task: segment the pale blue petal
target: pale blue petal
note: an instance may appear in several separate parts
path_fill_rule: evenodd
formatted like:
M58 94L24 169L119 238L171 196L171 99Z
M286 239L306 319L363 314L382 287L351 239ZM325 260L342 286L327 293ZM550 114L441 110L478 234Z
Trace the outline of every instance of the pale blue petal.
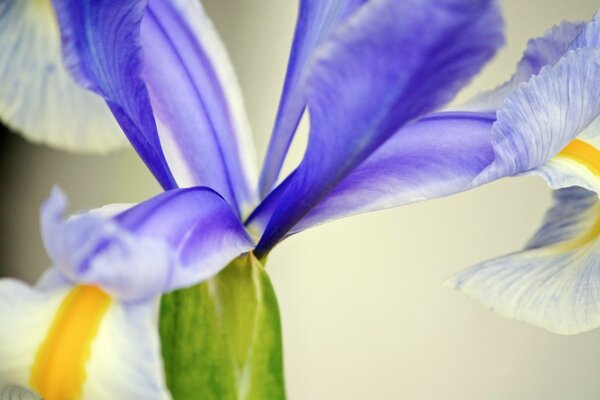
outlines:
M583 48L587 47L596 48L600 48L600 10L594 16L592 20L586 24L585 28L572 44L572 48Z
M80 87L70 76L62 64L59 32L54 12L49 1L27 0L5 0L0 3L0 119L10 128L22 134L29 140L68 150L90 152L105 152L122 146L127 143L123 134L102 98Z
M600 227L600 204L596 193L575 187L556 191L556 204L548 213L542 227L523 251L480 264L456 275L446 283L506 317L542 327L561 334L573 334L600 327Z
M495 161L474 181L474 186L502 177L530 171L545 164L590 125L600 115L600 50L587 48L569 51L555 66L543 68L539 74L520 86L508 96L494 126L493 139Z
M276 182L286 155L306 105L302 82L303 73L311 57L320 43L329 36L334 29L367 0L301 0L298 17L281 99L269 145L261 172L260 189L263 197L267 195Z
M468 111L495 111L501 108L506 98L512 91L516 90L520 83L528 81L533 75L537 75L544 66L556 64L565 53L572 47L575 40L585 27L585 23L564 21L560 25L554 26L545 32L543 36L529 40L527 47L521 59L517 65L516 70L510 80L496 88L478 95L463 106L458 107L458 109Z
M53 260L55 267L73 283L88 283L98 285L114 296L124 301L133 301L155 297L164 292L193 285L216 274L234 258L252 249L253 245L235 213L223 199L210 189L194 188L166 192L113 217L109 217L98 213L84 213L62 220L66 204L63 194L56 190L42 208L42 229L46 248Z
M493 54L502 41L502 22L496 5L493 1L453 0L413 0L400 2L391 0L375 0L366 4L350 17L319 48L307 72L307 98L311 121L311 129L308 146L304 158L288 186L257 248L259 254L266 253L313 208L333 190L337 184L406 123L446 103L482 66Z

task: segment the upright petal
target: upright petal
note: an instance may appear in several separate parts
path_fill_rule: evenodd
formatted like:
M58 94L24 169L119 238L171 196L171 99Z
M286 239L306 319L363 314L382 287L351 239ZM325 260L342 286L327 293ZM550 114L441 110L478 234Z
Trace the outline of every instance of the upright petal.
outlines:
M336 27L367 0L300 0L298 17L281 99L269 145L261 172L260 187L262 197L267 195L276 182L286 155L306 105L306 101L301 82L305 68L312 55L319 45Z
M547 65L551 66L557 63L560 59L573 45L574 40L578 37L586 25L581 22L574 22L564 21L560 25L554 26L545 32L543 36L529 40L527 47L521 59L517 65L516 70L511 79L498 87L492 90L481 93L467 103L466 105L458 107L462 110L475 111L495 111L501 108L506 98L512 91L516 90L520 83L528 81L533 75L537 75L543 67Z
M587 23L584 29L571 45L571 49L580 48L584 48L588 47L593 48L600 48L600 11L596 12L596 13L591 21Z
M495 160L475 181L474 186L502 177L530 171L542 166L555 156L593 123L600 114L600 50L588 48L569 51L555 66L543 68L540 73L529 80L508 96L494 126L492 141L494 146ZM541 170L542 175L547 178L552 187L561 187L560 179L553 179L553 175Z
M160 138L168 163L180 187L205 186L213 188L244 214L257 202L254 149L239 87L231 64L217 33L198 0L150 0L141 27L141 39L144 52L144 62L143 77L147 85L157 121Z
M33 288L15 280L5 279L0 281L0 313L3 327L0 331L0 383L30 388L48 400L59 400L67 398L96 399L102 398L121 399L131 398L160 399L170 398L165 385L156 320L156 303L140 303L126 306L112 300L98 288L83 286L57 285L53 287Z
M564 21L560 24L551 28L541 37L529 40L527 47L511 79L495 89L481 93L465 105L460 107L461 110L480 111L492 111L501 109L507 96L513 91L517 89L520 83L528 81L533 75L537 75L544 66L553 66L570 50L581 48L600 48L600 12L598 12L591 21L585 23Z
M340 27L319 49L312 62L307 75L307 97L311 120L311 130L307 150L303 159L272 217L257 249L259 255L267 252L346 176L406 123L444 104L470 79L493 54L502 41L500 16L494 1L452 0L409 0L403 1L375 0L363 6Z
M42 228L47 249L58 269L72 282L98 285L120 300L127 301L148 299L170 290L190 286L216 274L237 256L252 249L253 245L235 214L225 201L212 190L204 188L176 190L164 193L112 217L95 213L80 214L63 221L63 215L66 204L63 196L56 190L42 209Z
M543 327L560 334L573 334L600 327L600 206L597 194L578 187L555 191L555 205L547 214L543 225L523 251L483 263L460 273L448 281L448 285L478 300L503 316Z
M495 114L457 113L439 113L424 117L397 132L335 187L333 191L298 223L289 233L292 234L328 221L360 213L398 206L422 200L439 197L466 190L472 182L493 160L494 156L491 143L492 126L495 121ZM287 184L283 184L266 199L247 222L252 232L259 236L264 230L277 203L277 197L283 193Z
M126 141L121 131L102 98L78 86L62 65L59 32L54 13L49 0L7 0L0 3L0 118L6 125L22 134L29 140L68 150L91 152L104 152L124 145Z
M165 189L172 188L176 186L161 149L160 143L147 89L141 77L142 57L139 36L140 23L145 9L145 0L112 1L108 0L95 1L87 0L53 0L61 31L64 62L79 83L103 97L129 140L156 178Z

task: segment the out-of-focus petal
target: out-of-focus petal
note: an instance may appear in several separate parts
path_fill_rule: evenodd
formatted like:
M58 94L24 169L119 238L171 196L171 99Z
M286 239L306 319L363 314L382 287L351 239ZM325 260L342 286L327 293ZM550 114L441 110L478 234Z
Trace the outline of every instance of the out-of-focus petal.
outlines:
M472 77L493 54L502 41L502 21L496 5L493 1L447 0L434 1L412 0L403 1L375 0L366 4L350 17L318 48L307 73L307 98L311 121L311 129L308 146L304 158L282 198L257 248L259 255L267 252L346 176L406 123L444 104Z
M59 32L50 1L26 0L5 0L0 3L0 118L6 125L25 136L29 140L68 150L91 152L104 152L127 144L123 134L102 98L80 87L70 76L62 64Z
M140 22L144 13L146 2L142 0L127 0L121 1L103 0L99 1L81 0L53 0L61 32L65 65L80 84L103 97L129 140L156 178L165 189L172 188L176 186L162 151L153 114L148 91L141 77L142 63L142 51L139 38Z
M243 214L256 204L256 164L253 145L240 90L230 61L214 27L204 12L199 0L150 0L141 27L141 40L144 53L143 77L149 91L161 141L167 160L179 187L200 186L211 187L223 196Z
M527 47L521 59L517 65L516 70L511 79L498 87L492 90L481 93L467 103L466 105L458 107L460 110L471 111L495 111L501 108L506 98L512 91L516 90L519 84L527 81L534 75L538 74L542 68L547 65L551 66L557 63L564 54L573 46L573 42L584 29L585 24L581 22L574 22L564 21L560 25L554 26L545 32L543 36L529 40Z
M42 227L45 245L57 268L74 283L85 283L98 285L121 301L132 301L151 298L173 289L190 286L210 277L218 272L237 256L252 249L253 245L235 213L223 198L208 188L170 190L111 218L97 213L84 213L62 220L66 203L63 195L55 190L42 209Z
M495 115L470 113L440 113L424 117L415 123L405 127L395 134L367 159L355 169L320 203L291 230L291 234L331 220L360 213L398 206L422 200L439 197L462 191L470 187L471 183L493 160L494 156L491 143L492 126L495 120ZM264 229L277 202L276 197L283 192L284 185L265 200L248 221L249 228L256 234L260 234Z
M118 399L138 398L151 399L166 399L170 398L165 386L156 319L156 306L153 302L124 305L112 300L98 288L65 285L42 289L34 288L15 280L0 280L0 314L2 318L2 328L0 332L0 382L32 389L48 400L68 398L95 399L103 398Z
M1 383L29 387L31 369L34 363L37 350L44 339L51 325L62 300L66 297L71 287L70 285L62 285L47 291L38 291L24 283L11 279L1 279L0 284L0 311L3 329L0 329L0 377Z
M579 135L589 127L600 114L600 50L586 48L571 51L554 66L543 68L539 74L533 77L508 96L502 109L499 111L492 138L496 160L475 180L474 186L491 180L533 170L543 165L560 152ZM552 175L542 171L542 176L546 177L552 187L559 187L558 181L552 181Z
M266 196L276 182L286 155L306 105L306 101L301 82L305 67L318 46L337 26L341 22L354 12L360 6L367 0L301 0L299 6L299 12L281 99L275 123L261 173L260 185L261 195Z
M561 334L573 334L600 327L600 205L597 194L578 187L557 190L555 194L556 204L547 214L543 225L523 251L483 263L460 273L451 279L446 284L481 302L503 316L539 326Z

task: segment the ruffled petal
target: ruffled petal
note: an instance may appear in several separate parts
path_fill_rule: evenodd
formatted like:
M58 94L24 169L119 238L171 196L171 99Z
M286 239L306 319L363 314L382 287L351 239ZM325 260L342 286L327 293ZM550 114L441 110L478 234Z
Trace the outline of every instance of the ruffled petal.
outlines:
M24 0L8 0L0 2L0 117L5 124L34 142L46 144L63 149L90 152L105 152L127 144L124 136L103 100L98 96L78 86L62 65L59 32L50 1Z
M176 190L164 193L112 217L96 213L78 214L64 221L63 216L66 205L65 197L56 189L42 208L42 229L47 250L59 270L74 283L84 283L98 285L115 297L123 301L134 301L151 298L173 289L190 286L216 274L234 258L252 249L253 244L234 212L225 201L212 190L204 188Z
M462 191L470 187L471 183L494 159L491 143L492 126L496 115L468 113L440 113L424 117L396 133L366 160L354 170L320 203L291 230L291 234L328 221L360 213L398 206L422 200L439 197ZM249 228L258 235L263 231L277 203L277 196L283 194L284 184L265 200L248 221Z
M103 97L129 140L161 185L166 189L176 187L176 183L172 176L162 151L147 89L141 77L142 63L142 51L139 37L140 23L147 3L143 0L112 1L108 0L97 1L83 0L53 0L61 32L64 62L76 80L82 85Z
M555 191L556 204L547 214L542 227L523 251L483 263L460 273L448 281L448 285L477 300L506 317L542 327L561 334L573 334L600 327L600 205L597 194L581 188L574 187Z
M267 195L276 182L288 150L306 105L306 101L301 82L304 70L314 52L320 43L327 38L336 27L367 0L334 0L330 1L314 0L301 0L298 17L283 90L275 123L261 173L260 188L263 197Z
M555 66L543 68L539 74L520 86L508 96L502 109L499 111L492 138L494 146L495 160L475 181L475 186L498 178L531 171L538 167L543 169L536 171L548 179L552 187L560 187L559 182L552 179L552 174L543 171L549 166L541 167L556 155L589 127L600 114L600 50L587 48L569 51Z
M584 48L588 47L593 48L600 48L600 11L596 12L596 13L591 21L587 23L584 29L571 45L571 49L580 48Z
M506 98L512 91L516 90L521 83L529 80L533 75L537 75L543 67L547 65L551 66L557 63L564 54L574 46L574 42L585 28L585 23L564 21L560 25L554 26L545 32L543 36L529 40L527 47L521 59L517 65L516 70L511 79L498 87L492 90L481 93L464 105L457 108L464 111L495 111L501 108ZM579 47L589 47L587 46L576 46Z
M141 27L141 40L144 53L143 78L148 88L153 108L157 119L160 138L168 163L180 187L207 186L217 191L244 214L257 203L256 182L256 164L253 144L240 90L230 61L215 29L198 0L150 0Z
M5 279L0 281L0 313L3 323L0 333L0 382L5 385L14 385L34 390L48 400L58 400L64 398L99 399L127 399L131 398L160 399L170 398L165 385L156 318L156 302L149 302L126 305L113 301L96 288L66 285L42 288L34 288L15 280Z
M420 0L409 1L375 0L364 5L343 24L318 50L307 73L307 97L311 120L311 129L308 146L303 160L281 200L257 248L259 254L266 253L349 173L406 123L444 104L470 79L493 54L502 41L502 22L495 3L487 0L426 1Z

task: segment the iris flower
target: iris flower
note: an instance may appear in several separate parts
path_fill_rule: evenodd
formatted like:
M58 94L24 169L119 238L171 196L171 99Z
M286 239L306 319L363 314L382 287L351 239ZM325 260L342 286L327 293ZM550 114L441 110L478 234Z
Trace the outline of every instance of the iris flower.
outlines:
M32 139L76 150L106 150L120 144L117 124L166 192L138 205L84 213L62 221L63 201L55 192L42 211L43 233L54 265L35 288L8 279L0 288L3 325L0 358L15 360L0 367L0 381L33 388L48 399L71 397L94 398L162 398L171 395L176 398L224 397L283 398L278 310L262 265L271 249L287 236L332 219L467 190L484 169L497 164L491 138L494 113L457 112L430 114L450 101L493 55L502 42L502 23L496 2L489 0L302 0L280 105L260 180L255 173L250 133L232 67L209 19L196 0L52 0L7 0L0 5L0 114L7 124ZM278 183L281 166L305 108L310 116L310 134L304 158L294 172ZM557 74L571 72L571 63L557 63ZM159 317L157 310L160 295L181 288L186 288L162 297ZM155 319L160 321L161 356ZM78 379L63 379L68 370Z
M600 205L598 201L600 164L600 11L589 23L565 22L547 31L543 37L531 40L512 78L495 90L481 94L465 107L483 119L487 112L497 116L491 124L491 143L488 164L473 181L472 187L504 176L519 175L540 175L554 191L554 205L547 213L541 227L522 251L482 263L453 277L447 283L505 316L543 327L557 333L572 334L600 327L600 282L598 278L600 255Z

